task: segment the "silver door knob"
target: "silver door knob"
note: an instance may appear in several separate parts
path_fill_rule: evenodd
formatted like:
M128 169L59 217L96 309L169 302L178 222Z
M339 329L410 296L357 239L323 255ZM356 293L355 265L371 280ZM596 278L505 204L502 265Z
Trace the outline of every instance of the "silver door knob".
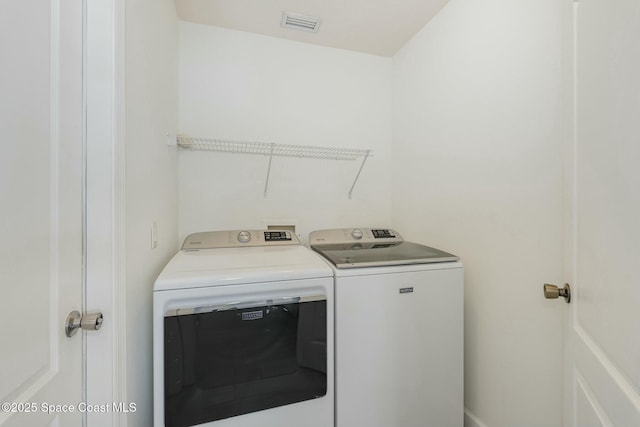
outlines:
M544 284L543 290L545 298L550 299L556 299L560 297L564 297L567 304L571 301L571 290L569 284L566 282L563 288L558 288L558 286L550 284Z
M78 329L89 330L98 330L101 328L103 321L103 313L94 313L86 314L83 316L77 311L72 311L67 317L65 324L65 332L67 337L72 337L76 333Z

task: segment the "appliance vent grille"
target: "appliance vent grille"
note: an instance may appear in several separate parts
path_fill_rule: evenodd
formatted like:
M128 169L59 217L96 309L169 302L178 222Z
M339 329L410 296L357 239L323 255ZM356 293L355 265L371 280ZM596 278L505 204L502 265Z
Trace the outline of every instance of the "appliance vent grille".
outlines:
M308 16L296 13L284 11L282 17L281 26L285 28L290 28L310 32L317 32L320 24L320 19L316 17Z

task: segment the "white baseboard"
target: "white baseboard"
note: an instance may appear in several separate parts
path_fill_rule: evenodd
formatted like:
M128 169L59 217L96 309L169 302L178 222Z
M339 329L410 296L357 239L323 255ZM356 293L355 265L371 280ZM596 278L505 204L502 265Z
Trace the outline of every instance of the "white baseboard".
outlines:
M469 409L465 408L464 411L464 427L487 427L487 425L480 420L476 415L472 413Z

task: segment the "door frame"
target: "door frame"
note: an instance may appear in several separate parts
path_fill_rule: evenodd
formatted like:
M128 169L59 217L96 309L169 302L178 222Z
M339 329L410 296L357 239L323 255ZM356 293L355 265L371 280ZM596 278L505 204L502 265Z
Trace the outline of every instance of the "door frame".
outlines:
M99 333L87 333L84 350L85 402L95 404L128 403L126 392L126 300L125 283L126 277L125 144L125 0L84 0L85 15L84 48L85 109L86 173L86 210L87 220L85 232L86 268L84 306L87 311L103 311L106 319ZM84 425L99 426L127 426L126 412L86 413Z
M576 77L575 38L575 13L578 0L563 0L562 5L563 39L563 73L562 77L563 97L562 119L563 127L563 216L563 239L564 243L563 254L563 275L564 283L569 283L571 287L573 304L568 304L564 314L563 373L563 427L574 427L574 414L575 410L573 384L573 345L567 341L573 328L578 287L575 281L575 257L574 250L576 233L575 208L576 137L575 133L576 119L575 92Z

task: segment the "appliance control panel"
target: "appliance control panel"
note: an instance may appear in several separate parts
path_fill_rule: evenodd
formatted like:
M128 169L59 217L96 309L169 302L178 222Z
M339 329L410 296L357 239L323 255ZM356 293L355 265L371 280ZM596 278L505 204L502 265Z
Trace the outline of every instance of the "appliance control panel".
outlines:
M309 242L310 246L328 244L339 244L359 242L367 242L371 243L376 242L395 243L402 242L403 238L395 231L391 229L375 228L367 228L362 227L358 228L350 228L336 229L320 230L310 233Z
M272 246L295 245L300 245L300 242L296 234L286 230L230 230L228 231L216 231L193 233L186 238L182 246L181 250L191 250L220 248L241 247Z

